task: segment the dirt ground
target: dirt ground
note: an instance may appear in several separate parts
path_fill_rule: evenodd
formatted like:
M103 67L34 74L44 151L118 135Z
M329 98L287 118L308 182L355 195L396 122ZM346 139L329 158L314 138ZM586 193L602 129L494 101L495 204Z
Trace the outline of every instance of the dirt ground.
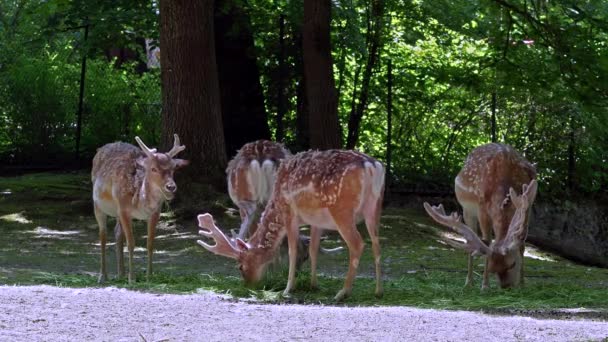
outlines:
M213 293L203 293L187 295L152 294L113 288L60 288L48 286L0 286L0 340L5 341L231 341L239 340L256 341L291 341L298 340L333 341L468 341L476 340L495 341L583 341L608 339L608 322L585 320L546 320L517 316L511 317L487 315L473 312L430 310L405 307L377 307L353 308L328 306L278 305L265 305L229 299Z

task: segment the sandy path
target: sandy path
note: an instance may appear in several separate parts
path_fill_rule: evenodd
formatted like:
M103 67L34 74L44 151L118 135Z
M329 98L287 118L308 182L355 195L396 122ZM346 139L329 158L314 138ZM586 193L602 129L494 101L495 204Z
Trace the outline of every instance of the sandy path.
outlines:
M261 305L229 301L211 293L187 295L158 295L113 288L91 289L76 289L45 286L22 287L0 286L0 341L98 341L143 341L142 336L147 341L224 341L245 340L266 341L303 340L344 341L461 341L465 340L572 341L597 340L608 337L608 322L583 321L541 320L525 317L499 317L470 312L427 310L403 307L352 308L321 306Z

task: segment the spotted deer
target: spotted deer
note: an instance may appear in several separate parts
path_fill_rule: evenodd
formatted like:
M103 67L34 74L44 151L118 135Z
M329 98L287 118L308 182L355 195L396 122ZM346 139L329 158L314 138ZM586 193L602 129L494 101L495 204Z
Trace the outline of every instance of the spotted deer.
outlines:
M260 280L284 237L287 236L289 252L289 272L287 285L283 293L286 297L294 287L297 255L298 227L305 224L311 224L311 235L309 249L311 264L311 287L317 288L317 278L316 269L321 229L337 230L348 246L349 254L349 266L344 285L334 298L339 301L350 295L355 275L364 246L364 242L356 227L357 222L364 219L372 243L376 272L376 296L382 296L380 260L380 248L378 234L384 189L384 168L380 162L360 152L340 150L302 152L282 162L278 170L274 190L258 224L258 229L247 243L241 239L231 240L216 226L212 217L209 213L198 215L200 234L216 241L214 246L198 239L197 243L211 252L237 260L241 274L247 283L254 283Z
M535 167L510 146L496 143L492 143L476 147L466 158L464 166L455 179L455 195L463 209L464 223L456 212L446 215L442 205L432 206L425 202L424 206L428 214L440 224L452 228L465 239L467 243L451 243L456 247L469 251L466 285L472 285L473 269L473 255L484 255L486 259L481 289L489 288L489 273L495 273L501 288L518 286L523 283L525 242L528 230L529 214L537 192L536 172ZM515 189L523 189L519 195ZM492 232L495 240L490 242ZM481 229L481 240L478 234Z
M258 140L244 145L229 163L226 169L228 189L229 196L239 209L241 224L237 237L244 240L249 234L255 232L256 217L261 214L272 193L277 169L281 161L292 154L281 144L266 140Z
M99 148L93 160L91 176L93 187L93 197L95 217L99 226L99 234L101 249L101 260L99 282L107 281L106 260L107 216L117 217L115 232L118 275L124 277L124 266L123 251L124 241L126 236L129 258L129 269L128 280L130 284L135 281L133 263L134 239L131 223L132 219L147 220L147 279L151 275L152 267L153 242L155 234L155 228L158 221L163 202L172 199L178 187L173 178L174 171L188 164L187 160L173 158L179 153L184 150L186 146L180 145L179 136L174 134L174 147L167 153L157 153L155 149L148 148L139 137L135 138L140 148L127 143L119 142L107 144Z

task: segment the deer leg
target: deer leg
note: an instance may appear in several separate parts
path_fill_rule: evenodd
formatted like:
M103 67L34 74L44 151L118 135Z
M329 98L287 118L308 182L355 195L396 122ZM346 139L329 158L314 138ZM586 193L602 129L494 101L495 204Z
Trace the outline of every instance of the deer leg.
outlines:
M158 222L160 215L160 210L151 215L148 221L147 226L147 265L146 280L149 281L152 274L152 267L153 247L155 235L156 226Z
M524 259L525 242L523 242L520 248L521 263L520 266L520 286L523 286L524 284L524 263L525 257Z
M97 220L99 228L99 233L101 252L100 269L100 273L98 278L98 282L101 283L107 281L106 255L107 228L107 215L104 213L95 205L94 211L96 220Z
M481 232L482 242L488 246L490 246L491 242L491 238L490 233L491 235L492 224L490 218L488 214L480 210L479 215L479 228ZM487 290L489 287L489 255L485 255L485 260L483 276L481 290Z
M129 266L128 281L129 284L133 284L135 281L135 276L133 264L134 254L134 243L135 243L132 229L131 224L131 219L126 212L120 212L119 217L120 215L120 224L124 233L126 238L129 257L129 261L128 262Z
M478 222L477 218L474 214L470 212L465 209L463 214L465 223L467 225L473 229L475 233L479 235ZM467 258L467 275L465 283L465 287L470 287L473 283L473 274L474 262L473 258L472 253L468 253Z
M299 235L299 228L297 224L290 222L287 232L288 245L289 263L289 268L288 281L285 289L283 293L284 296L288 296L290 291L295 287L295 276L297 265L297 254Z
M381 267L381 251L379 241L379 214L381 210L381 200L379 200L371 213L366 213L365 218L365 222L372 244L372 248L374 256L375 269L376 273L376 284L375 295L378 299L383 295Z
M120 220L118 218L115 228L115 237L116 245L115 245L117 264L117 272L118 278L125 278L124 259L124 244L125 240L124 233L120 224Z
M317 259L319 250L320 240L322 229L311 225L310 230L309 255L310 259L311 275L311 289L318 289L317 270L316 271L317 263Z
M364 243L361 236L357 230L353 220L347 224L339 224L339 232L347 245L349 250L349 265L348 272L346 276L344 286L342 290L340 290L334 298L337 301L341 301L350 295L352 291L352 287L358 266L362 252L364 247Z
M249 232L254 220L255 220L257 205L255 202L245 201L239 203L239 210L241 218L241 224L239 229L238 238L244 239L248 236L253 235L253 232Z

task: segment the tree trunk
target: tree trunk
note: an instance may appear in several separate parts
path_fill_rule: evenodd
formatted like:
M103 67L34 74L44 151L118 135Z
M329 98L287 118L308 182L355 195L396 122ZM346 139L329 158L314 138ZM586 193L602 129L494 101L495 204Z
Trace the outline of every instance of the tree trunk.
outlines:
M83 44L85 47L82 52L83 56L82 57L81 69L79 89L79 100L77 113L76 134L75 159L78 162L80 158L80 144L82 132L82 117L84 102L84 95L86 74L87 54L88 52L86 48L89 30L89 24L87 23L84 27L84 37Z
M161 79L162 83L163 115L162 146L165 150L173 145L173 133L179 134L182 144L186 146L186 150L179 157L190 159L191 165L184 170L194 180L205 181L217 185L223 184L226 156L220 102L220 98L214 40L213 13L213 0L160 0Z
M392 133L392 99L393 85L392 76L392 61L389 58L387 68L387 126L386 149L386 180L387 185L390 185L392 180L391 172L392 152L392 145L391 141Z
M367 63L363 75L359 99L356 110L351 113L348 125L348 133L346 147L348 149L352 149L356 146L358 139L361 120L367 105L367 101L369 93L369 86L373 70L376 63L381 40L382 28L383 5L382 0L374 0L371 5L372 9L371 11L373 23L370 27L368 34L368 54Z
M281 15L279 19L279 46L278 67L279 69L277 87L277 106L276 127L275 140L281 142L284 140L284 124L283 122L285 114L287 110L286 106L285 87L287 77L286 76L286 71L285 62L286 56L285 37L285 16Z
M491 142L496 143L497 141L497 123L496 119L497 101L497 94L495 90L492 92L491 113Z
M293 151L302 151L310 149L310 120L308 100L306 94L306 80L303 63L303 53L302 49L303 45L302 40L302 26L296 32L294 39L294 56L296 74L298 78L296 88L296 113L295 142L293 147Z
M268 125L264 102L263 90L260 81L260 75L256 60L255 50L250 21L245 10L240 6L242 2L234 0L215 0L215 42L224 130L224 134L228 156L232 157L245 143L260 139L270 139L270 130Z
M575 126L574 119L570 116L569 124L570 132L569 132L568 155L567 183L567 187L569 191L574 191L576 187L576 157L575 155L576 147Z
M337 97L333 75L330 35L331 7L331 0L304 0L304 9L303 40L304 71L306 82L306 95L309 107L310 137L311 148L322 149L341 148L341 132L337 112Z

